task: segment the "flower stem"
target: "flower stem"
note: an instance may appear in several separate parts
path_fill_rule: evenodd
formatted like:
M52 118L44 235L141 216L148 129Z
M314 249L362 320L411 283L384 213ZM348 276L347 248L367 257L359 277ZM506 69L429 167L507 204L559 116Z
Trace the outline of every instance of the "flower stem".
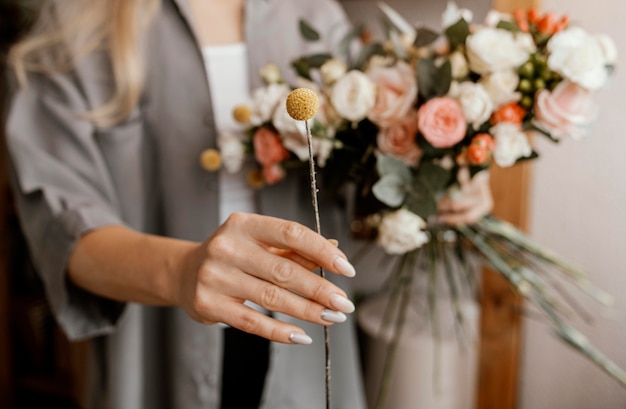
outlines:
M313 153L313 147L311 131L309 126L309 122L305 120L305 124L307 137L309 157L309 165L311 188L312 203L315 216L315 224L316 232L321 235L321 228L319 207L317 194L318 192L316 180L315 163ZM326 409L330 409L331 371L330 342L329 331L327 326L324 326L325 362L325 379L326 401ZM324 270L321 266L319 269L319 273L322 278L325 278L325 274Z

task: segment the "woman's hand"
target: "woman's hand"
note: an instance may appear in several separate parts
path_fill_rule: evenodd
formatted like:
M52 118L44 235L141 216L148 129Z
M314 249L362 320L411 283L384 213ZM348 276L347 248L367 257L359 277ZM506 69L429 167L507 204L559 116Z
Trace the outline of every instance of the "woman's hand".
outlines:
M310 343L311 339L299 327L274 319L243 304L247 299L271 311L283 313L300 319L324 325L345 321L345 314L355 311L353 303L348 300L344 291L311 271L320 266L329 271L351 277L355 275L355 270L335 244L300 224L276 218L251 214L235 213L208 239L189 254L186 259L182 282L178 292L178 303L195 320L207 324L222 322L249 333L255 334L281 343Z
M469 224L476 222L493 210L493 200L489 184L489 173L485 171L480 172L471 178L467 167L462 167L458 174L458 178L461 189L452 193L447 193L438 201L438 216L441 221L454 226Z

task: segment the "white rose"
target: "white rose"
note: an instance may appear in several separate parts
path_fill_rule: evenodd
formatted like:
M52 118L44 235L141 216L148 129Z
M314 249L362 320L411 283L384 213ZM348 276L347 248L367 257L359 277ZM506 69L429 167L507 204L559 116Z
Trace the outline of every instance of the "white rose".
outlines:
M503 122L494 126L490 129L490 133L494 136L495 146L493 156L495 161L499 166L504 167L512 166L520 157L529 157L532 153L532 149L525 134L518 125L507 122Z
M384 215L378 227L378 244L389 254L403 254L418 248L429 241L428 235L423 230L426 226L425 221L417 215L405 209L401 209Z
M520 101L521 96L520 92L515 92L519 84L519 77L516 71L512 70L504 70L485 75L479 81L483 86L493 102L495 109L507 103Z
M330 59L323 64L320 68L320 72L324 83L328 84L332 84L340 78L345 74L347 70L347 66L342 60L336 59Z
M473 19L473 12L470 10L462 8L459 8L455 2L449 1L442 15L442 19L441 23L444 30L453 25L460 21L458 20L464 19L467 23L471 23Z
M350 121L356 122L365 118L369 112L374 107L376 100L376 86L365 73L355 70L351 70L336 82L332 89L331 97L331 101L338 114Z
M449 60L451 64L451 68L452 74L453 79L462 79L466 77L469 73L469 69L467 60L462 52L456 51L449 55Z
M282 135L292 133L305 134L306 131L303 123L300 127L298 123L304 121L297 121L292 118L287 111L286 106L286 99L289 94L284 94L281 99L272 116L272 123L278 132ZM304 132L300 130L304 128Z
M224 131L219 134L217 142L220 152L223 164L223 165L227 171L232 174L237 173L242 167L245 157L245 147L240 137L236 134L231 132Z
M254 127L270 120L278 104L282 102L283 104L287 94L290 92L290 88L284 84L277 84L273 83L266 86L258 88L253 91L251 106L251 117L250 122Z
M481 84L468 81L460 83L453 82L450 90L449 95L456 99L460 102L466 121L472 125L474 129L478 129L481 125L489 119L493 111L493 104L489 95Z
M604 55L605 64L612 65L616 64L617 60L617 48L612 38L606 35L602 34L600 35L596 35L595 37L598 42L599 43Z
M280 69L277 64L273 63L269 63L260 68L259 72L262 78L266 84L278 83L282 81L281 72L280 74Z
M325 167L327 160L332 152L334 145L333 140L326 138L313 138L313 147L315 158L316 156L317 165L321 168Z
M537 47L533 38L530 33L519 32L514 34L514 37L517 45L524 51L529 54L535 53L537 51Z
M516 68L523 64L529 58L529 52L524 49L523 44L518 43L515 36L508 30L487 27L481 29L475 33L468 36L466 43L468 56L471 70L479 74L483 74Z
M603 45L596 37L590 35L580 27L571 27L554 35L546 45L550 54L548 58L548 66L553 70L560 74L565 78L580 85L581 86L590 90L596 90L603 86L608 78L608 74L605 67L606 61Z

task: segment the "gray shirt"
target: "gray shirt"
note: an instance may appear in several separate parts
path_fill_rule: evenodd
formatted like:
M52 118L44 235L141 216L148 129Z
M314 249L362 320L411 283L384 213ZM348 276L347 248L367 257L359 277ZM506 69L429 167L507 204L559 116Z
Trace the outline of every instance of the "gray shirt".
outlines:
M15 194L20 218L35 264L45 286L47 297L60 325L71 339L92 338L93 353L88 401L92 408L168 408L187 409L219 407L222 354L222 328L195 323L182 310L118 303L83 291L68 281L65 274L68 255L79 238L87 231L110 224L123 224L144 232L202 241L218 227L218 174L205 172L198 163L199 152L215 146L215 127L202 57L184 0L164 0L162 9L150 29L147 44L147 82L139 105L122 124L101 129L81 117L80 113L101 106L111 94L114 85L106 55L92 52L72 73L33 78L30 88L18 91L12 99L7 125L7 139ZM279 64L286 74L291 59L306 52L323 51L330 43L310 43L302 40L297 29L301 16L331 39L336 39L350 27L340 5L330 0L248 0L246 7L245 35L248 48L252 86L259 85L258 69L269 61ZM314 340L313 346L297 346L274 343L261 407L270 409L317 408L324 406L324 351L321 326L298 322ZM365 408L353 324L349 322L331 327L332 379L332 408ZM292 174L286 181L260 191L260 212L313 225L308 181ZM347 242L346 232L336 227L347 226L343 213L329 203L323 203L322 224L324 235ZM344 289L347 283L340 279L336 280Z

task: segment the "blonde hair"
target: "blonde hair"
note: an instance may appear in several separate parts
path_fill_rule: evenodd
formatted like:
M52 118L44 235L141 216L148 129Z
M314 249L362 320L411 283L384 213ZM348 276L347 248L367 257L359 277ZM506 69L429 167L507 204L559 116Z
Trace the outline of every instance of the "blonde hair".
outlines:
M9 52L9 61L21 86L27 86L29 75L35 73L49 74L59 72L67 72L75 68L80 59L95 50L102 50L109 54L112 74L115 82L115 89L109 101L84 114L98 126L108 126L119 122L128 116L140 99L145 77L141 37L160 5L160 0L66 0L58 1L48 0L43 4L36 22L31 32L14 46Z

